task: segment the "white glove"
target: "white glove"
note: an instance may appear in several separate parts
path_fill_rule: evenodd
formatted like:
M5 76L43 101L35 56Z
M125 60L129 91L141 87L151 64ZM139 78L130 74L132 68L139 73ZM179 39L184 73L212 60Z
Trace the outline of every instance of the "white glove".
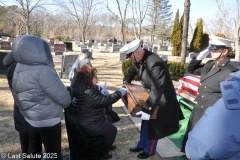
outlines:
M127 89L122 87L122 88L119 89L120 93L121 91L121 96L123 96L127 93Z
M204 50L198 54L199 55L195 58L198 60L202 60L207 57L208 54L210 53L208 49L206 49Z
M144 120L149 120L150 119L150 115L144 112L140 111L135 114L137 115L141 115L141 119Z

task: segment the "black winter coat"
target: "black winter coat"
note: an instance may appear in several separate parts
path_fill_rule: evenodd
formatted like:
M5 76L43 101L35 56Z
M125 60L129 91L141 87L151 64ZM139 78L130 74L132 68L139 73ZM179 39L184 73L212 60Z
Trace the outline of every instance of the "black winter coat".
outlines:
M121 94L119 90L107 96L102 94L97 88L88 88L84 85L74 81L71 87L72 94L74 97L72 101L73 106L78 123L83 129L87 134L91 135L91 133L94 133L98 131L104 124L107 120L105 116L104 109L107 106L109 106L116 102L121 98Z
M145 89L149 91L149 97L146 102L146 103L143 107L142 111L151 115L157 106L159 106L158 114L156 119L151 119L148 121L148 139L159 139L177 132L179 129L179 120L185 119L180 107L177 101L176 94L166 63L160 57L153 53L145 50L144 56L142 60L131 67L128 72L125 76L123 80L129 82L130 84L133 79L137 74L139 76Z
M212 68L215 62L215 61L212 60L208 61L205 65L201 64L202 60L196 60L196 58L193 58L188 66L188 72L193 74L196 75L200 75L200 85L198 89L198 94L196 98L197 103L194 107L190 117L184 138L182 143L182 147L181 151L185 152L185 145L188 138L188 134L193 128L198 121L204 114L206 109L211 106L218 100L222 97L221 91L220 88L220 82L225 80L229 78L229 73L238 71L238 68L237 68L231 64L230 59L226 57L225 59L219 62L217 66L213 69Z
M13 109L14 115L14 124L15 128L18 132L27 133L28 131L28 124L27 122L22 115L19 110L19 109L14 100L14 111ZM5 67L8 67L7 75L6 75L8 80L8 84L11 90L12 90L12 80L15 68L16 68L17 63L12 56L11 53L8 53L6 57L4 58L3 63Z

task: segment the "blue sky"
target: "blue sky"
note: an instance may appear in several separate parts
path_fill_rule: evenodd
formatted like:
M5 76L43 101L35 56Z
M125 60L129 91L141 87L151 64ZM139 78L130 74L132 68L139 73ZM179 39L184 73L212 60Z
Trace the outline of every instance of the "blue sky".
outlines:
M195 27L195 23L197 19L201 18L204 20L209 20L214 17L215 17L218 11L216 0L190 0L191 5L190 6L190 23L194 25ZM173 13L173 20L174 20L177 9L179 9L180 16L183 14L184 10L184 4L185 0L169 0L169 4L173 5L172 6L171 9ZM229 5L234 0L223 0L224 2L225 3Z

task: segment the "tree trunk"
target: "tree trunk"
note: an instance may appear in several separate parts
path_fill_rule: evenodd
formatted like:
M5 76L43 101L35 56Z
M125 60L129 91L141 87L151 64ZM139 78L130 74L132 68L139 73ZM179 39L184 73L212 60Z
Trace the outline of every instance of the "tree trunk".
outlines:
M125 41L124 30L124 26L123 21L121 26L122 38L122 43L123 41L122 45L124 46L125 45Z
M240 36L239 38L240 25L238 25L236 29L235 40L235 60L240 61L239 46L239 42Z
M181 63L185 63L187 49L188 37L188 33L189 21L190 5L190 0L185 0L184 7L184 23L183 27L182 42L181 57Z

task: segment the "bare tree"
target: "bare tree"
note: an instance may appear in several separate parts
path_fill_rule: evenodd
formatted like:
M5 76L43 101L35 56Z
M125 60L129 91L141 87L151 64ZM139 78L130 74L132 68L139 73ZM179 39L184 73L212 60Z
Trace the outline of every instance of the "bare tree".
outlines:
M125 2L125 6L123 7L121 7L120 3L120 1L118 0L116 0L117 5L118 9L118 14L120 15L119 22L121 24L121 28L122 38L123 44L125 44L125 40L126 40L125 36L124 31L126 16L127 9L129 4L130 0L125 0ZM119 17L109 6L108 0L107 1L107 6L106 6L109 11L116 17ZM124 4L124 3L121 3L122 4Z
M240 47L239 48L240 32L240 15L239 11L240 11L239 1L238 0L234 1L237 3L230 8L227 8L222 0L216 0L217 5L220 12L224 21L225 21L225 25L229 28L230 28L234 27L234 31L233 35L235 43L235 60L240 60L240 55L239 51ZM229 16L227 13L232 11L232 14ZM229 22L229 20L232 20L234 23ZM234 8L235 7L237 8Z
M132 9L133 17L134 33L136 38L141 39L142 28L142 24L148 9L149 3L150 0L148 0L144 2L145 1L132 0Z
M63 4L62 6L66 11L67 13L75 23L75 26L80 30L82 37L82 41L85 45L85 41L86 33L88 32L92 25L94 25L97 21L98 23L98 14L100 13L97 13L98 5L99 5L103 2L96 0L66 0L68 3Z
M29 34L30 28L32 24L37 22L38 20L37 18L35 21L31 21L31 16L34 11L39 12L43 12L47 9L45 7L50 5L54 5L49 1L41 0L16 0L18 4L18 10L14 10L13 14L17 15L19 18L19 19L25 28L25 33L28 34ZM44 17L39 17L39 19L43 18Z
M185 63L186 56L185 56L187 51L188 35L189 21L190 5L190 0L185 0L184 7L184 22L183 27L182 42L181 57L181 62L184 63Z

